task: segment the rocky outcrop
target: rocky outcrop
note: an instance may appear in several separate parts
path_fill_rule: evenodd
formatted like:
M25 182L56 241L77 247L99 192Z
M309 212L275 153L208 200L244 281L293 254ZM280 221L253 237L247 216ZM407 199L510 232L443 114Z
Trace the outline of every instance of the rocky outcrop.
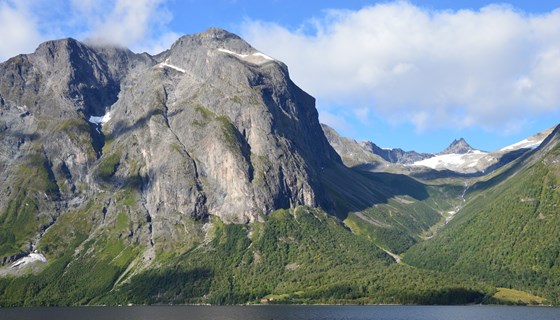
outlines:
M319 123L314 99L293 83L284 64L257 51L239 37L220 29L210 29L205 32L180 38L170 49L158 55L137 54L125 49L93 46L70 39L45 42L32 54L20 55L0 64L0 156L0 175L7 178L0 188L1 214L36 219L17 239L34 237L69 209L82 207L92 199L97 203L105 203L100 221L114 220L119 212L133 217L140 224L131 229L131 241L150 243L172 239L180 241L185 234L177 231L177 225L187 225L193 220L205 220L211 214L227 222L240 223L256 220L276 209L304 205L329 209L331 204L319 179L322 170L341 161L324 136ZM33 203L28 212L13 208L23 202ZM14 248L24 244L15 242Z
M472 148L466 141L464 138L459 138L461 139L456 139L443 151L439 153L439 155L452 154L465 154L474 152L477 149Z

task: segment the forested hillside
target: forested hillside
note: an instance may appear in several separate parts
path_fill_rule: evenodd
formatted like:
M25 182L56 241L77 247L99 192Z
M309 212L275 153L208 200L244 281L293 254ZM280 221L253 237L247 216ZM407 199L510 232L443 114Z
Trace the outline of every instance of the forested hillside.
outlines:
M532 154L520 160L507 170L491 179L475 185L468 203L451 223L431 240L418 244L406 253L405 262L426 269L447 271L453 274L469 275L475 279L489 282L501 287L521 289L546 297L556 304L560 302L560 245L558 238L560 231L560 145L558 141L558 128L550 138Z

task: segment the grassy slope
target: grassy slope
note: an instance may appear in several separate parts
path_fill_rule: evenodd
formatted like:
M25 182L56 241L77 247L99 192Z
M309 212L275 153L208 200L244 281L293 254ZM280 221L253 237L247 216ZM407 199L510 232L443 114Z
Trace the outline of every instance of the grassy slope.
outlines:
M42 211L48 211L50 205L48 199L56 198L58 192L58 188L54 182L50 179L46 160L40 152L41 151L37 151L26 158L23 163L19 166L13 179L7 182L12 184L14 192L14 196L9 199L5 208L0 214L0 258L20 253L24 251L24 247L28 246L29 240L35 236L39 231L41 227L48 222L48 217L38 215Z
M497 174L492 180L481 184L486 189L472 198L452 222L433 239L416 245L406 253L405 261L419 267L435 270L448 270L455 274L466 274L478 279L491 282L498 286L524 290L547 298L555 304L560 303L560 245L558 239L560 228L560 144L558 144L543 157L528 163L526 167L518 166L519 171L513 171L509 178Z

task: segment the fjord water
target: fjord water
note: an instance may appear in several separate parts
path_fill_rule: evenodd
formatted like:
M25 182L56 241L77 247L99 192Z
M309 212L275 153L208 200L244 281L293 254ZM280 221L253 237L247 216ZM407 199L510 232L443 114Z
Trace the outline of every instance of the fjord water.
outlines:
M560 319L560 308L540 307L484 306L304 306L270 305L268 306L145 306L123 307L87 307L47 308L14 308L0 309L0 319L22 320L49 319L67 320L74 319L88 320L107 319L164 320L223 320L227 319L238 320L269 320L273 319L286 320L336 320L340 319L377 320L469 320L473 319L506 320L526 319L537 320L553 320Z

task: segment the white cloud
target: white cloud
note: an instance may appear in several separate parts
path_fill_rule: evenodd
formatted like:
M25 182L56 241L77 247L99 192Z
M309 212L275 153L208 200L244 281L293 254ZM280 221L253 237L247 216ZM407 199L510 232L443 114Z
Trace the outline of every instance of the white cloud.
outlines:
M179 35L166 29L166 25L173 19L171 13L164 8L165 0L120 0L105 2L101 6L95 1L79 1L73 0L73 7L80 16L85 17L90 27L86 36L92 41L103 43L114 44L129 47L135 51L147 51L151 53L159 53L163 49L167 49Z
M357 11L330 10L320 19L314 19L294 32L270 22L248 21L243 25L243 36L257 48L285 62L289 67L294 81L317 98L321 105L345 105L362 113L364 106L392 121L412 123L420 130L436 127L470 127L477 126L499 130L504 132L518 126L522 119L555 111L560 108L560 41L560 9L546 14L529 15L504 5L490 5L478 11L467 10L453 11L430 11L405 2L394 2L367 7Z
M180 35L169 30L168 25L173 17L166 7L167 0L34 0L20 1L0 0L0 61L20 53L28 53L33 51L42 41L66 37L73 37L79 40L84 40L127 47L137 52L145 51L154 54L169 48Z
M0 2L0 37L1 41L0 48L0 62L8 58L21 53L28 53L33 51L37 43L41 42L41 36L37 30L37 25L35 19L30 13L26 6L21 2L4 1L6 2Z

